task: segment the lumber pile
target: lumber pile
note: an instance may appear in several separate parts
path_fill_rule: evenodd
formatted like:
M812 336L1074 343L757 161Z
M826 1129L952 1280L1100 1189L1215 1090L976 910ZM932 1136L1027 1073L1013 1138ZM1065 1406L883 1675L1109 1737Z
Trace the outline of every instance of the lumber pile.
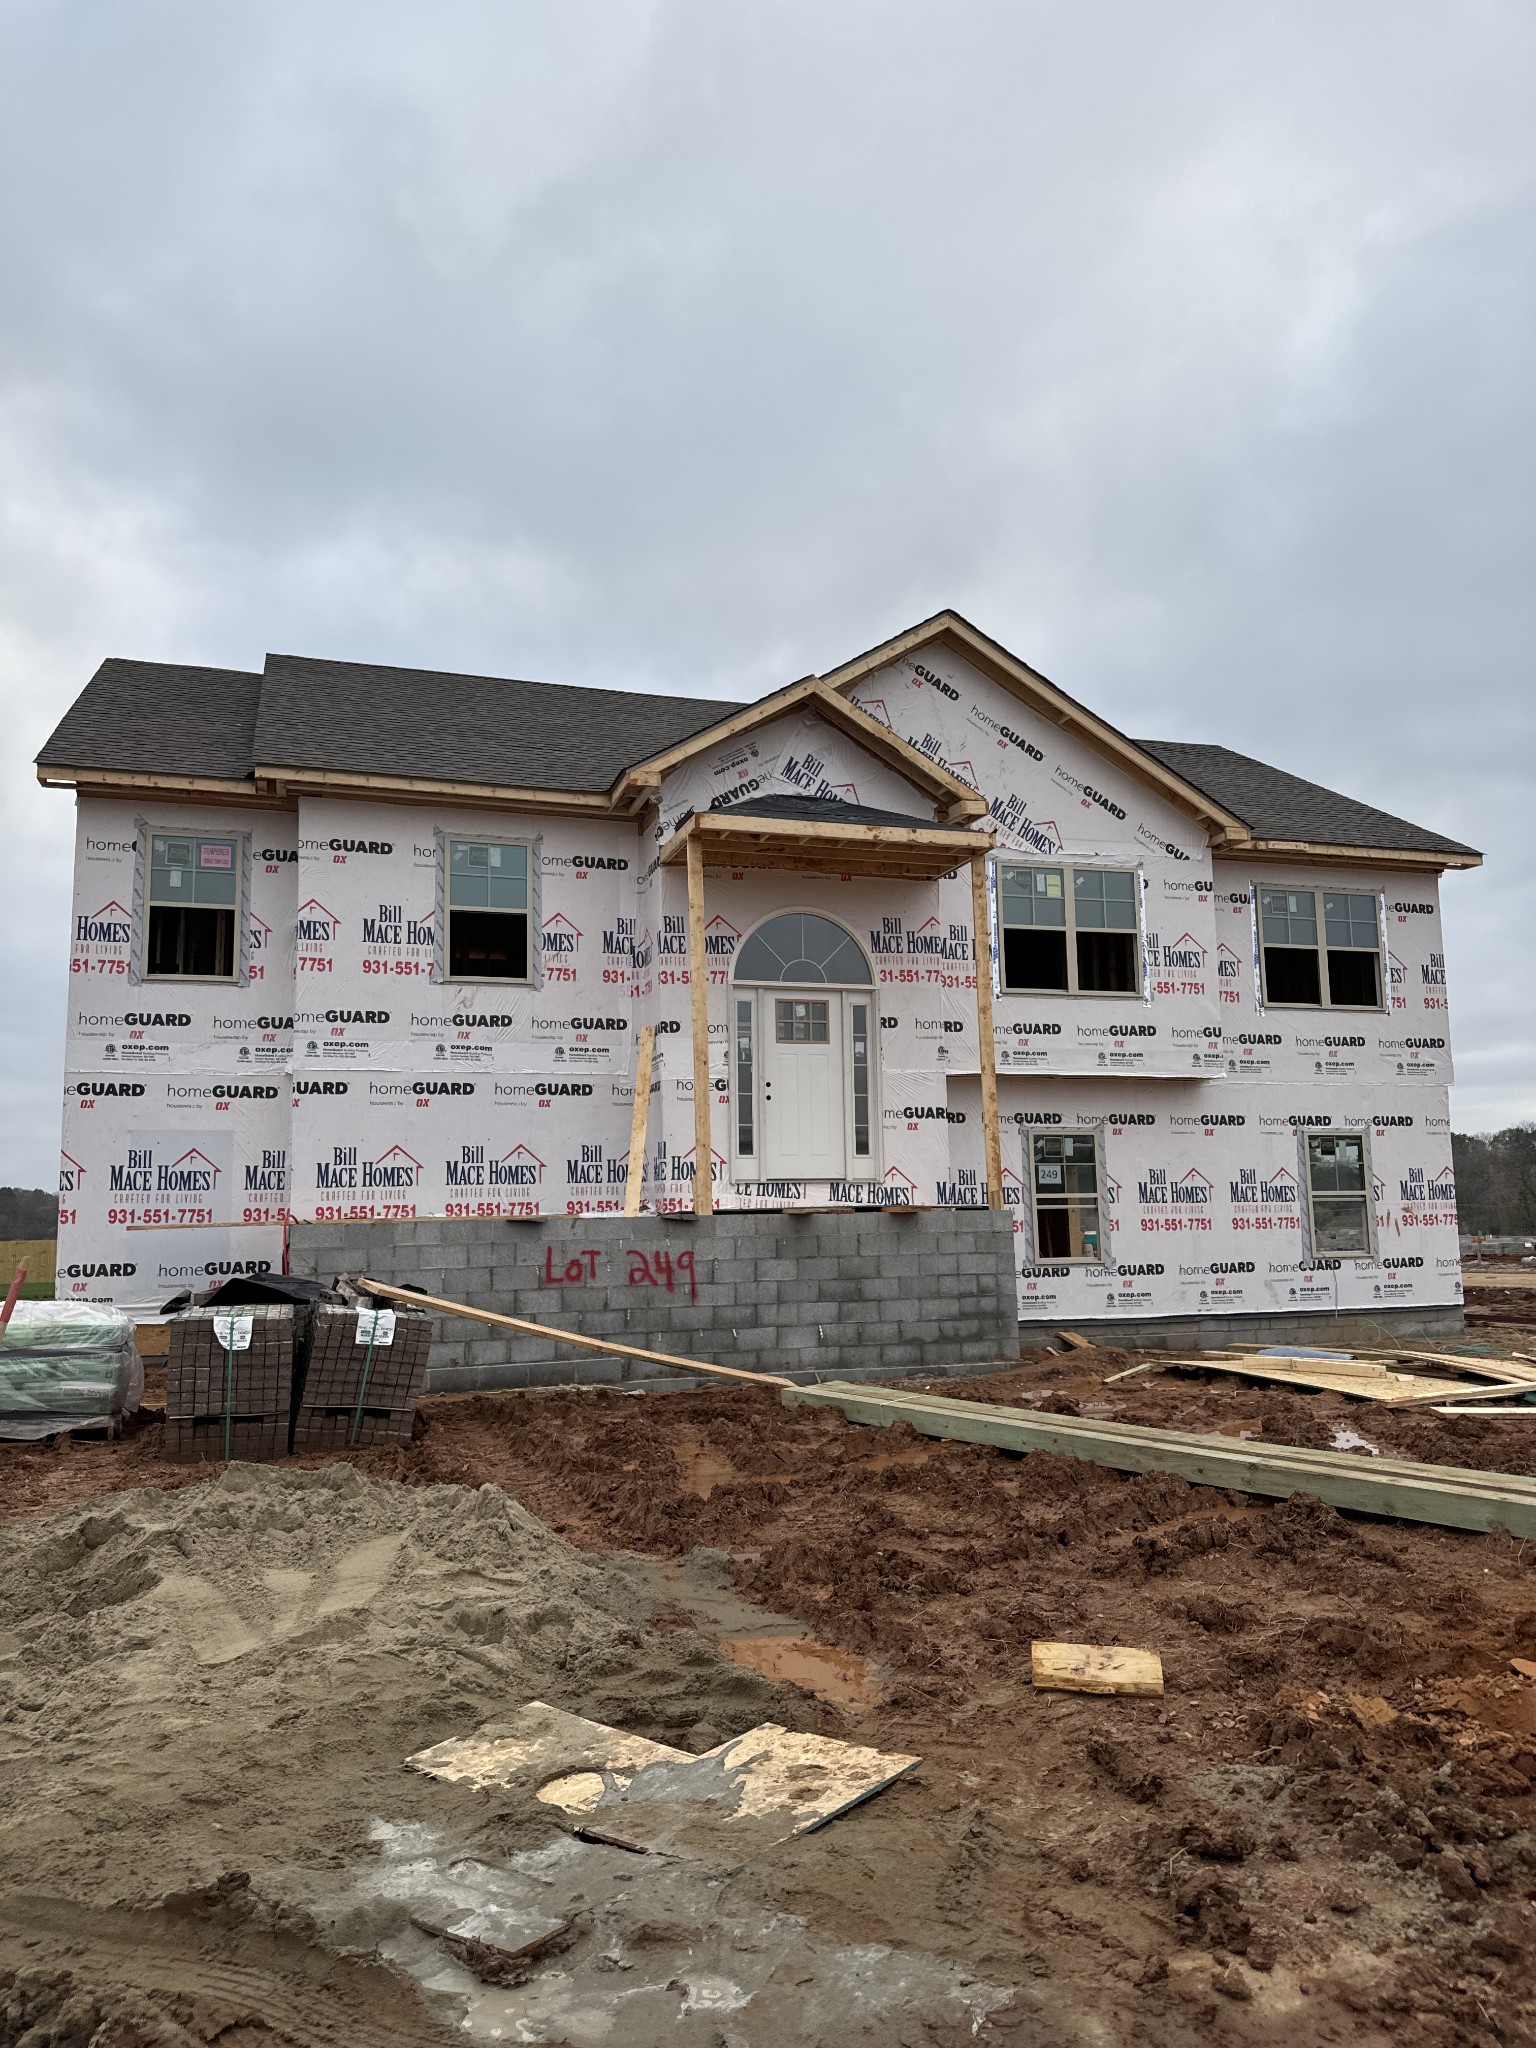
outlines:
M784 1405L837 1408L851 1421L883 1425L906 1420L921 1434L995 1446L1017 1452L1044 1450L1129 1472L1172 1471L1193 1482L1281 1499L1304 1493L1339 1508L1463 1529L1486 1531L1502 1529L1519 1538L1536 1538L1536 1478L1286 1446L1088 1419L875 1386L832 1382L782 1390Z
M1393 1405L1436 1404L1464 1399L1477 1400L1499 1396L1519 1400L1536 1390L1536 1366L1518 1359L1482 1359L1458 1355L1391 1350L1305 1355L1298 1350L1236 1344L1226 1350L1166 1359L1168 1367L1232 1374L1310 1390L1333 1391L1357 1398ZM1471 1389L1462 1380L1446 1377L1447 1370L1495 1384ZM1401 1365L1435 1367L1433 1372L1391 1369Z

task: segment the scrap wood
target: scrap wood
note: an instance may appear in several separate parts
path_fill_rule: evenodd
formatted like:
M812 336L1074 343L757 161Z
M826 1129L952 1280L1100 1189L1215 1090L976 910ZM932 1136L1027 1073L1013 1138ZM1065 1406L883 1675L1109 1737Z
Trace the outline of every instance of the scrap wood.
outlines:
M1057 1332L1058 1336L1071 1348L1075 1350L1088 1349L1098 1349L1097 1345L1090 1339L1073 1330L1062 1329Z
M1204 1353L1196 1358L1171 1359L1173 1367L1219 1371L1310 1389L1337 1392L1354 1397L1395 1405L1425 1397L1441 1401L1468 1391L1461 1383L1387 1372L1385 1365L1370 1361L1352 1361L1347 1365L1316 1366L1291 1359L1269 1359L1260 1354L1237 1360L1225 1360Z
M782 1377L647 1350L636 1346L585 1337L575 1333L383 1283L359 1275L355 1284L364 1291L456 1317L478 1321L602 1352L676 1367L686 1372L713 1375L754 1383L786 1387L793 1383Z
M1528 1678L1536 1679L1536 1662L1524 1658L1512 1657L1510 1661L1511 1668L1516 1674Z
M699 1756L645 1740L534 1701L503 1724L488 1725L473 1737L449 1740L406 1758L407 1767L450 1781L502 1788L521 1782L542 1802L570 1814L582 1833L635 1850L684 1845L691 1830L743 1825L769 1843L815 1830L914 1769L921 1759L791 1731L767 1722Z
M531 1964L558 1947L567 1947L577 1919L571 1914L545 1932L536 1935L514 1950L475 1936L437 1925L413 1913L410 1920L419 1930L440 1941L445 1950L482 1982L513 1989L526 1979Z
M1161 1658L1156 1652L1120 1646L1096 1646L1038 1641L1031 1644L1032 1684L1038 1689L1064 1690L1103 1694L1124 1694L1159 1698L1165 1693Z
M1430 1364L1453 1368L1477 1378L1529 1378L1536 1384L1536 1361L1526 1360L1523 1354L1512 1353L1510 1359L1435 1353L1407 1348L1356 1346L1347 1356L1360 1361L1380 1360ZM1284 1355L1268 1346L1245 1342L1235 1342L1226 1349L1246 1355L1259 1354ZM1520 1369L1522 1365L1529 1367L1529 1371Z
M1457 1404L1480 1403L1504 1397L1523 1399L1536 1395L1536 1384L1526 1380L1507 1380L1491 1384L1471 1387L1443 1383L1433 1392L1416 1393L1407 1399L1403 1405L1424 1405L1453 1399Z
M1131 1472L1174 1471L1192 1482L1283 1499L1305 1493L1337 1508L1484 1532L1499 1528L1518 1538L1536 1538L1536 1478L1382 1457L1363 1459L1353 1454L1163 1429L835 1380L817 1386L784 1388L783 1405L837 1408L851 1421L883 1425L906 1420L921 1434L1026 1452L1044 1450Z
M1155 1365L1161 1365L1164 1361L1148 1361L1106 1377L1102 1380L1100 1384L1107 1385L1153 1369Z

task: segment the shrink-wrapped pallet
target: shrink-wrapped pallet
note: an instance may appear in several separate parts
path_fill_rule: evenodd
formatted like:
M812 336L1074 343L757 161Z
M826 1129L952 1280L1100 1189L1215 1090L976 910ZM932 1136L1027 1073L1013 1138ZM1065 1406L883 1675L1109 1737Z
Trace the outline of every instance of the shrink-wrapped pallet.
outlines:
M115 1428L123 1415L137 1410L143 1392L143 1371L130 1318L105 1305L64 1301L18 1301L0 1339L0 1438L34 1440L73 1429Z

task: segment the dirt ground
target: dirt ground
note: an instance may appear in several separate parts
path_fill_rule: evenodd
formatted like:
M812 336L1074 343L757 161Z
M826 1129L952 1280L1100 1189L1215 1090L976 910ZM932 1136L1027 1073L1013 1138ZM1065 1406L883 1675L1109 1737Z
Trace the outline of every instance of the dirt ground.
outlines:
M720 2022L716 2042L1008 2039L1034 2044L1339 2043L1419 2048L1536 2041L1536 1684L1510 1670L1510 1657L1536 1658L1536 1614L1524 1544L1342 1515L1306 1499L1277 1504L1181 1482L869 1429L735 1388L653 1396L611 1391L427 1398L408 1448L356 1454L358 1472L448 1501L512 1499L628 1590L603 1596L636 1640L602 1683L537 1681L553 1702L678 1741L680 1719L775 1718L923 1757L921 1769L864 1808L732 1881L738 1923L805 1924L807 1952L847 1959L875 1948L963 1971L956 1984L991 1987L963 2028L949 2021L936 1978L907 2015L854 2031L753 2031L751 2007ZM1497 1470L1536 1472L1536 1419L1408 1416L1355 1400L1161 1368L1106 1386L1140 1355L1103 1350L1045 1357L941 1391L1150 1424L1381 1453ZM0 1880L132 1914L137 1953L210 1942L235 1906L206 1890L228 1866L177 1819L174 1774L160 1768L156 1815L181 1857L143 1856L130 1813L113 1807L116 1838L91 1850L0 1832ZM119 1443L0 1450L0 1521L52 1523L119 1489L206 1489L219 1470L168 1465L151 1419ZM356 1869L365 1817L438 1813L419 1790L389 1809L402 1742L434 1740L491 1711L496 1688L453 1665L418 1713L390 1694L384 1715L356 1693L331 1759L354 1753L354 1808L331 1861ZM1163 1701L1034 1693L1028 1647L1034 1638L1132 1644L1160 1651L1168 1680ZM266 1908L241 1941L288 1942L317 1975L316 2010L372 2014L380 1993L364 1968ZM265 1899L285 1858L309 1872L306 1912L319 1912L316 1846L293 1814L238 1858ZM1536 1355L1536 1314L1478 1289L1468 1336ZM241 2048L280 2039L347 2039L346 2026L287 2034L280 2015L255 2025L248 1995L239 2025L191 2036ZM34 1973L68 1967L59 1906L28 1905L27 1940ZM84 2048L91 2032L27 2035L27 2048ZM485 1821L467 1793L443 1810L460 1830ZM743 1692L699 1656L701 1639L732 1662ZM355 2039L420 2038L385 2000L398 2035L358 2026ZM600 2036L554 2030L506 2037L581 2043ZM23 2039L21 2021L0 2017L0 2048ZM112 2035L96 2048L140 2048L146 2033ZM254 1530L250 1563L271 1564ZM241 1790L249 1827L260 1796Z

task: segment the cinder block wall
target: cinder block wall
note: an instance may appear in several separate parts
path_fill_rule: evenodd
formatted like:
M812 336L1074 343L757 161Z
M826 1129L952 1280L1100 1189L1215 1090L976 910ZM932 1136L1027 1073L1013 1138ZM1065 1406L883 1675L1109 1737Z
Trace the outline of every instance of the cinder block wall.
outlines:
M550 1325L706 1361L795 1375L845 1377L1016 1361L1019 1349L1011 1214L980 1209L897 1212L720 1213L710 1218L584 1216L569 1218L294 1224L290 1233L290 1269L315 1278L358 1274ZM428 1388L447 1391L676 1377L665 1369L444 1317L429 1359Z

